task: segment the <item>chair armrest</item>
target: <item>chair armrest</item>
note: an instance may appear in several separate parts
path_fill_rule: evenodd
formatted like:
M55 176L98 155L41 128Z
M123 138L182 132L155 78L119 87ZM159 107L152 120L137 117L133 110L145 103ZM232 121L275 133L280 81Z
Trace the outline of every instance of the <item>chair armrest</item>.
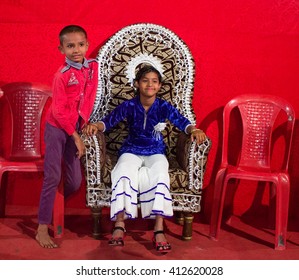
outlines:
M189 153L191 145L192 144L191 141L190 137L183 132L180 132L178 136L178 140L176 146L176 157L177 161L182 169L187 172L188 172L189 160Z
M179 163L183 170L189 173L189 188L197 190L202 189L203 183L204 174L206 167L207 159L211 146L211 140L207 137L205 141L197 145L195 141L191 142L190 136L186 135L185 133L181 132L178 137L177 146L176 148L177 152L176 154L178 163Z
M82 156L81 161L85 169L86 173L86 177L87 185L92 187L101 183L101 176L106 160L106 144L105 137L103 133L97 133L97 135L89 136L82 134L81 137L85 145L86 151L84 156Z

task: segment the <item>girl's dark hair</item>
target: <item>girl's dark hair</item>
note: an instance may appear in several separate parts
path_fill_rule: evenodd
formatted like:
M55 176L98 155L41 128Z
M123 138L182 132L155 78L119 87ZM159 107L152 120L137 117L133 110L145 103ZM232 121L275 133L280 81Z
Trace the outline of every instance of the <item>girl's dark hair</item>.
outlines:
M135 83L135 81L139 82L141 78L142 78L148 73L153 72L157 74L158 78L160 83L162 83L162 76L160 72L154 67L151 65L143 65L145 66L141 66L141 67L136 74L136 76L134 80Z
M87 40L87 33L84 28L80 27L82 26L74 25L69 25L67 26L66 26L60 31L59 36L60 43L62 46L63 42L63 36L69 33L78 32L80 32L84 34Z

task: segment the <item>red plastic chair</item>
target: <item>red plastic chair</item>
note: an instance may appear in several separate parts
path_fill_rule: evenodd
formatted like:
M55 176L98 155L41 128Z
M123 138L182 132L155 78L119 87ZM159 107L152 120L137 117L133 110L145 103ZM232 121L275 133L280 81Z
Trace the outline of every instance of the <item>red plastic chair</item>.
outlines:
M275 242L275 249L282 250L286 248L286 238L288 217L289 199L289 191L290 187L288 171L287 172L292 137L295 119L293 108L289 103L275 96L245 95L234 98L226 105L223 114L223 132L222 161L221 166L216 176L210 227L210 234L211 239L217 240L221 224L224 201L227 186L230 179L242 179L268 182L272 182L271 189L276 196ZM237 164L229 163L228 157L229 153L229 139L230 123L232 119L232 111L238 109L241 117L243 129L242 137L241 150ZM284 146L283 151L281 168L275 169L271 163L274 153L277 149L273 149L274 142L272 138L273 131L279 119L285 129L284 138ZM286 115L286 119L283 119L283 115Z
M5 217L6 192L8 184L3 184L2 179L4 172L12 171L13 172L42 172L44 163L43 157L41 153L41 119L44 107L51 93L47 88L39 86L34 86L28 83L11 83L1 87L4 93L2 97L6 98L8 102L11 120L11 148L9 156L5 158L0 156L0 217ZM64 229L64 198L62 188L60 187L55 200L53 215L54 237L62 237Z

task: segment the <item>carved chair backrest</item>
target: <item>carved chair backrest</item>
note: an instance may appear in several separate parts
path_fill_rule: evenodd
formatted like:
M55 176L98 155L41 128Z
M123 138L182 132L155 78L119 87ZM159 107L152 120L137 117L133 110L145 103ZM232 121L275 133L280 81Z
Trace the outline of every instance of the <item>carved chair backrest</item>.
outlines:
M175 34L167 28L153 24L136 24L125 27L110 38L101 48L98 53L97 59L99 64L99 81L97 95L93 112L91 116L91 121L97 121L107 114L123 101L134 97L133 80L135 76L135 72L138 65L146 63L150 64L163 73L163 85L160 91L159 97L171 102L178 110L194 124L195 122L195 115L192 108L192 104L194 77L194 63L193 58L186 44ZM125 124L122 123L117 127L106 134L107 148L110 152L116 154L128 133L125 128ZM175 157L175 149L177 138L178 130L171 125L169 123L163 133L164 139L168 149L167 153L170 158Z

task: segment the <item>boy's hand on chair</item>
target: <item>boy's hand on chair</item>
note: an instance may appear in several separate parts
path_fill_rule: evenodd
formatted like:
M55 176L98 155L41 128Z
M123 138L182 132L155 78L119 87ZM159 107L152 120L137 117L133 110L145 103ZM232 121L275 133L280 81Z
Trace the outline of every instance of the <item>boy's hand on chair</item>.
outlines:
M98 124L94 123L90 123L88 124L84 127L82 131L83 131L83 133L89 136L91 136L97 134L98 131L102 131L99 126Z
M77 153L76 153L78 158L80 158L84 155L85 151L85 146L81 138L77 132L75 131L72 136L74 140L75 144L77 148Z
M96 125L94 124L90 124L86 125L83 129L83 133L89 136L95 135L97 133L98 129Z

